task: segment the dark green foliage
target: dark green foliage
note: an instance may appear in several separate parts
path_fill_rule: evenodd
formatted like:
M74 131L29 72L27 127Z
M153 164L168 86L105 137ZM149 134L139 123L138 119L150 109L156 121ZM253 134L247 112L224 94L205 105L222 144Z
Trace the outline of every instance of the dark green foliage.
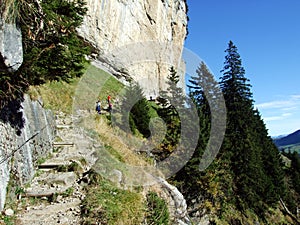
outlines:
M226 102L227 107L233 107L245 103L252 104L252 94L250 90L251 85L248 83L249 81L245 76L245 71L242 65L241 59L236 47L231 40L228 45L228 48L224 51L228 54L225 57L224 68L220 71L224 74L221 78L220 85L224 95Z
M168 210L167 205L163 199L159 198L159 197L155 192L151 192L147 194L147 212L148 210L147 217L147 224L164 225L168 225L169 223L169 214Z
M226 178L227 176L220 170L228 169L225 164L218 160L213 161L211 165L204 171L200 171L199 165L203 159L203 153L208 147L209 138L212 144L215 137L213 133L211 133L211 128L212 118L217 116L221 113L225 113L221 109L219 99L222 94L219 88L219 84L215 80L213 76L208 69L204 62L201 62L196 72L197 76L192 76L188 84L190 97L198 109L199 123L198 127L200 128L198 143L193 155L184 168L179 171L173 179L184 195L190 206L191 204L204 204L200 207L204 209L206 206L201 198L203 198L211 203L213 207L218 208L219 201L225 201L222 197L222 191L218 187L218 182L226 183L226 190L231 191L230 185ZM209 152L213 155L213 150ZM211 210L207 208L204 210Z
M136 129L145 137L149 137L150 135L149 125L150 119L148 102L144 95L143 91L139 85L135 82L131 82L129 86L126 89L119 108L117 110L121 115L121 124L118 125L126 132L130 131L136 134Z
M300 157L297 152L290 153L292 152L284 153L284 155L290 159L291 163L290 167L286 169L286 180L285 184L289 190L289 191L285 197L284 195L284 200L286 203L289 209L295 214L297 213L297 206L299 206L300 200Z
M71 78L81 76L83 72L85 60L85 54L89 54L89 49L76 33L76 28L83 22L83 16L86 12L85 4L83 0L68 1L64 0L44 0L40 2L32 0L18 1L18 7L17 20L22 33L23 53L23 63L17 72L9 72L1 59L0 82L0 108L3 115L8 110L11 115L7 115L6 118L1 118L4 122L9 121L18 130L23 127L22 117L17 117L14 115L19 115L21 107L20 103L23 101L23 95L28 89L30 85L39 85L49 81L63 80L68 82Z
M249 81L244 75L245 71L242 66L240 56L235 45L230 41L228 47L224 65L223 74L220 84L223 92L227 107L227 127L225 139L221 152L225 154L230 161L231 168L234 174L235 192L237 197L236 202L242 211L248 208L252 209L257 213L263 213L267 205L271 205L277 203L280 195L283 190L283 175L279 157L279 153L268 135L264 124L257 111L253 109L253 101Z
M298 154L297 153L293 153L291 160L291 173L293 184L294 187L296 192L300 194L300 159Z
M197 71L198 76L192 77L190 81L190 95L197 106L200 120L200 134L198 144L193 156L182 170L175 176L173 180L179 187L185 196L188 202L192 204L196 201L209 211L215 210L220 217L229 205L233 205L242 212L249 210L254 211L260 218L264 218L264 213L268 208L278 204L280 197L285 197L284 176L279 152L269 136L264 123L258 111L254 109L252 95L250 88L249 80L245 77L245 71L236 47L230 40L226 54L223 72L220 84L226 104L227 112L227 123L225 137L221 148L214 162L204 171L200 172L198 166L203 157L203 153L207 145L208 141L215 138L210 132L212 128L212 120L217 111L221 109L216 100L221 94L217 87L218 83L214 81L213 76L202 61ZM203 203L199 195L205 199Z
M192 76L189 82L190 84L188 85L190 98L197 106L199 119L200 135L197 146L194 153L192 157L184 168L180 172L176 174L176 180L184 181L184 188L182 191L188 195L189 195L188 199L192 199L199 195L199 191L203 190L199 181L198 183L199 178L203 176L203 173L199 169L200 160L204 151L207 146L210 133L211 120L211 116L210 107L207 99L212 97L217 91L215 87L217 84L214 80L213 75L209 71L207 67L204 62L202 62L196 72L198 76ZM205 96L205 91L208 95L212 96Z
M182 88L178 86L179 80L179 76L173 66L170 69L170 74L167 81L167 91L160 91L160 96L157 98L159 107L157 110L157 114L164 120L167 129L165 137L160 147L157 152L160 159L161 160L167 157L176 147L181 136L181 118L179 117L184 115L183 111L184 107L185 101Z
M45 0L41 2L40 9L38 5L36 11L34 11L25 4L20 7L22 17L20 17L22 33L27 34L23 36L24 56L24 63L21 68L21 72L25 75L30 84L37 85L47 81L60 80L69 81L71 78L81 76L84 68L83 63L85 62L84 55L88 53L88 49L84 47L84 43L78 36L75 29L83 22L83 16L86 12L86 8L84 8L84 1L80 0L70 2L65 0Z

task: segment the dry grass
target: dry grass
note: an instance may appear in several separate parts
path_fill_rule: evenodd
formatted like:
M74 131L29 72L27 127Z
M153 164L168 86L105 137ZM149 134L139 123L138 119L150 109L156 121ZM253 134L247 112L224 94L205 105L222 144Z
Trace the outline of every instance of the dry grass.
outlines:
M108 123L107 119L102 115L92 115L86 118L85 117L84 127L90 130L96 131L99 135L101 141L105 144L118 151L119 154L121 155L125 162L127 164L135 166L149 166L149 163L145 161L144 157L140 155L136 154L136 149L139 149L143 143L143 140L130 134L127 134L116 128L111 127Z
M30 95L31 99L36 100L39 96L43 99L44 105L45 108L63 112L69 114L72 112L73 97L76 89L76 85L80 79L76 78L69 83L63 82L49 82L43 85L39 86L34 86L36 87L31 86L28 93Z
M0 0L1 6L0 5L0 10L1 18L5 21L9 21L13 18L15 18L16 14L16 1L14 0Z
M115 127L112 127L107 124L107 120L104 115L90 115L81 122L80 126L97 135L105 149L99 149L98 156L98 160L94 168L101 174L114 182L118 182L126 188L129 189L140 186L151 185L157 183L157 177L164 177L161 171L158 170L145 155L137 154L136 150L141 148L144 144L144 140L140 138L124 132ZM121 182L117 176L114 171L121 171L122 175Z

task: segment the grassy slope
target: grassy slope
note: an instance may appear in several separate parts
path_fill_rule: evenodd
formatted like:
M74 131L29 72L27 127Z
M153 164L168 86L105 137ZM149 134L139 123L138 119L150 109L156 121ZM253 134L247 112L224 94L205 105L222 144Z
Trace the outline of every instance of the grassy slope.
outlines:
M70 115L74 109L74 108L78 108L86 110L89 109L94 109L95 101L100 98L102 104L106 103L106 99L108 95L111 95L113 101L118 94L125 86L112 76L104 71L95 67L91 65L86 68L87 69L84 75L80 78L73 79L70 83L62 82L49 82L41 86L35 87L31 87L29 94L34 100L37 96L41 96L43 100L45 108L49 108L56 111L61 111Z

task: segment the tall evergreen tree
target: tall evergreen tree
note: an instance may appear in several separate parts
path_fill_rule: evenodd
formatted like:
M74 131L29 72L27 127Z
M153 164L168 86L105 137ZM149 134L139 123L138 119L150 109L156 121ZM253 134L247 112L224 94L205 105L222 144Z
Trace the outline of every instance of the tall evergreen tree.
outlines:
M188 202L191 203L190 201L198 198L199 194L208 198L208 199L212 197L208 186L210 185L207 181L209 180L212 174L212 170L216 170L216 165L211 165L210 168L205 171L200 171L199 166L205 150L206 150L211 133L211 109L218 106L216 99L219 94L221 94L218 86L220 85L216 81L204 62L202 61L196 71L196 76L191 76L188 86L189 90L189 95L193 102L197 107L198 114L199 118L199 127L200 129L198 143L193 155L189 161L182 170L177 173L175 177L175 180L183 185L182 192L185 196Z
M117 111L119 111L121 118L121 122L119 125L123 130L127 131L131 130L135 135L137 130L146 138L150 136L149 124L150 120L149 107L148 102L144 94L142 89L139 84L135 82L131 82L129 86L125 89L125 93L121 101L120 107L117 107Z
M223 74L220 83L223 92L227 107L227 127L225 139L222 149L230 163L234 175L235 191L236 195L235 202L242 209L251 208L258 213L262 213L265 209L266 205L279 201L279 194L282 189L282 174L279 156L279 151L276 152L276 147L270 141L264 124L258 113L253 107L253 101L249 81L245 76L245 71L242 65L241 59L236 46L230 40L226 53Z
M161 107L157 111L158 115L165 121L167 128L167 132L164 140L160 147L159 153L159 157L161 160L167 157L174 149L177 145L180 138L181 124L181 120L179 112L183 110L185 106L185 98L183 94L183 91L179 84L180 79L178 74L173 65L170 69L170 73L168 77L167 84L167 88L165 91L161 91L158 99L158 103Z

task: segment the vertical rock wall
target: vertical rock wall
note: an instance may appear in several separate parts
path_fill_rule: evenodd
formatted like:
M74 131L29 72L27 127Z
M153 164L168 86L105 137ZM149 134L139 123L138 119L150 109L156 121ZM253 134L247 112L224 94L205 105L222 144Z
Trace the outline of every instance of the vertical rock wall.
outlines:
M130 77L139 82L147 96L157 96L160 89L164 89L170 63L181 68L181 53L186 35L187 18L186 11L186 5L184 0L87 0L88 13L84 20L84 22L78 31L80 35L94 45L98 52L97 59L107 66L113 69L113 73L118 76ZM184 86L184 80L182 76L182 86Z
M14 129L9 125L8 124L4 124L0 122L0 175L0 210L2 210L5 203L6 195L6 188L8 184L10 176L11 166L11 162L10 157L12 153L13 150L17 148L16 137Z
M52 150L52 143L54 136L54 128L55 122L51 111L45 110L40 101L31 101L27 94L23 103L23 114L25 121L25 125L20 136L18 136L13 128L8 124L0 123L0 178L0 210L2 210L4 206L6 195L6 190L11 174L16 179L15 182L21 184L29 182L33 177L35 170L35 165L38 158L47 156Z

